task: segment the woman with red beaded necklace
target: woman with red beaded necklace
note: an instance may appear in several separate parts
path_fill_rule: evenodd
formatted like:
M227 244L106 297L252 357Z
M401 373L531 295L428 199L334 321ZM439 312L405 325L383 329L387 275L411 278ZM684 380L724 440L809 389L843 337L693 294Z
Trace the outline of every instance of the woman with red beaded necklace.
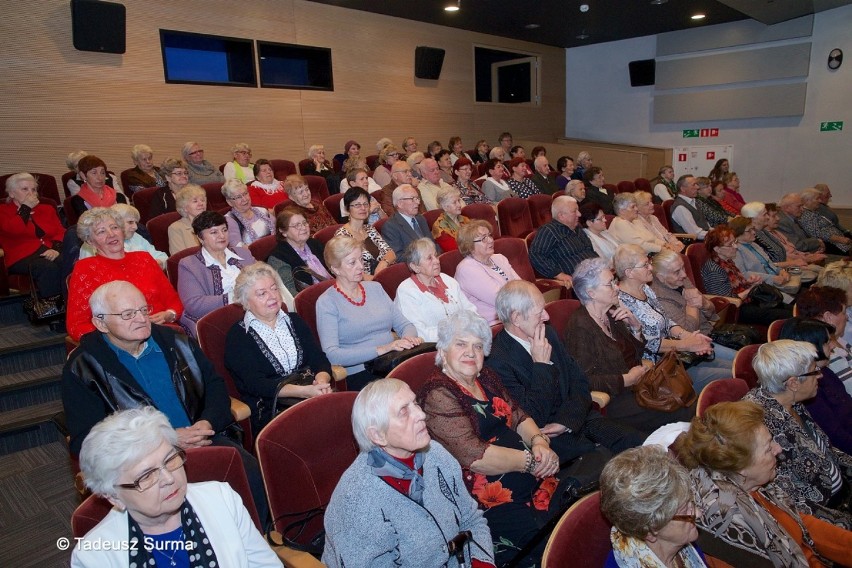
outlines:
M365 273L362 261L362 244L353 238L342 236L334 238L327 243L324 253L324 260L335 280L335 284L320 296L316 304L317 328L323 350L332 364L344 366L347 372L347 386L349 390L359 390L376 378L363 364L391 351L402 351L419 345L423 340L417 336L416 328L395 305L379 283L364 280ZM400 339L394 339L393 330Z

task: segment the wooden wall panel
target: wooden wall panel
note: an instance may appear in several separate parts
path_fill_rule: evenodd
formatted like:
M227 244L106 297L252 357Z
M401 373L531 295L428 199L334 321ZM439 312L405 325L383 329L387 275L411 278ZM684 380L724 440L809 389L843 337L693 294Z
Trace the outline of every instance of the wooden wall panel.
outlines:
M375 141L385 135L398 142L413 134L423 146L434 138L445 144L451 135L461 135L467 148L483 136L493 144L501 130L511 130L516 138L554 140L564 132L565 56L561 49L298 0L248 0L238 3L225 0L123 0L127 8L127 54L117 55L82 52L73 50L68 0L44 0L7 9L4 14L4 33L0 35L0 66L4 79L0 92L4 104L0 110L0 173L28 170L63 173L66 153L81 148L100 155L115 172L130 166L129 147L138 142L153 146L156 160L178 155L183 142L196 139L206 150L207 158L217 164L229 159L229 148L234 142L247 141L256 157L300 159L311 144L322 142L333 155L352 137L360 141L367 153L373 153ZM164 84L158 28L328 47L332 48L335 92ZM541 54L543 70L543 105L535 108L473 103L473 44ZM416 45L438 46L448 51L439 81L415 80L412 72Z

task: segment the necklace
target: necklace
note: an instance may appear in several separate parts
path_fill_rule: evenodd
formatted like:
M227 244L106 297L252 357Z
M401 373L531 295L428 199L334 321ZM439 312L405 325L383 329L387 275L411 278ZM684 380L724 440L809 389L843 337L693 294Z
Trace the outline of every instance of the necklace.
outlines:
M610 322L607 316L599 317L594 315L589 312L593 320L599 325L606 335L612 338L612 333L611 329Z
M161 555L169 561L169 565L173 567L178 565L174 559L177 553L182 550L185 550L184 541L185 543L185 534L181 531L181 536L179 540L173 541L162 541L165 550L169 547L164 543L174 543L174 547L171 556L168 556L165 552L155 545L152 551Z
M362 283L358 282L358 288L361 294L361 298L360 302L355 301L349 296L338 286L337 282L335 282L334 287L349 303L357 307L364 306L366 299L366 293Z

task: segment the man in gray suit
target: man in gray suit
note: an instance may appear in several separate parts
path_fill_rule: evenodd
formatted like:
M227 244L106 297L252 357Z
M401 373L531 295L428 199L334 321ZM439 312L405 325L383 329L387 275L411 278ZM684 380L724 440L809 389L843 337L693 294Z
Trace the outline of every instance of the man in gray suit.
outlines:
M823 252L825 248L824 242L817 238L809 237L797 220L802 215L803 203L801 197L798 193L788 193L782 197L778 204L778 220L779 218L778 230L794 245L797 250L804 252Z
M409 243L420 238L428 238L434 242L429 226L424 216L419 214L420 198L418 191L409 184L402 184L394 189L392 198L396 213L385 222L381 229L382 236L395 252L400 261L407 262L403 254ZM442 253L440 247L436 244L437 253Z

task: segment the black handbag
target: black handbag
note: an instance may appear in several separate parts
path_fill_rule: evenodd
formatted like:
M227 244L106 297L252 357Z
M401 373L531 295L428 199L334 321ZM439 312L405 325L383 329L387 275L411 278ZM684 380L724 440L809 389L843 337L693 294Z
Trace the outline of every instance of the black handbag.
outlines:
M722 324L716 326L709 334L713 341L718 344L736 350L738 350L748 345L760 342L761 338L757 331L750 326L741 324Z
M265 426L267 424L281 412L301 401L303 399L292 397L278 397L271 399L261 399L257 401L258 416L258 420L261 426ZM311 385L315 379L315 375L310 368L305 368L304 370L291 373L283 377L276 386L275 392L278 393L285 386L291 384L301 386Z
M784 299L782 293L776 288L765 283L760 283L752 288L748 294L748 298L752 304L760 308L765 309L775 308L782 304Z
M273 546L283 546L308 553L321 560L325 543L325 531L323 527L304 544L299 542L309 523L316 517L323 518L325 511L325 507L318 507L305 512L283 514L268 524L266 532L266 541ZM276 542L273 536L274 527L276 522L287 517L301 517L285 526L280 535L282 542Z
M40 298L37 293L37 289L31 271L30 273L30 296L23 301L23 309L29 321L33 324L38 324L51 322L64 316L66 312L66 308L64 298L60 295L44 298Z
M400 351L391 351L364 363L365 369L375 376L385 377L397 366L406 360L420 354L436 351L436 343L432 342L425 342L414 347Z

